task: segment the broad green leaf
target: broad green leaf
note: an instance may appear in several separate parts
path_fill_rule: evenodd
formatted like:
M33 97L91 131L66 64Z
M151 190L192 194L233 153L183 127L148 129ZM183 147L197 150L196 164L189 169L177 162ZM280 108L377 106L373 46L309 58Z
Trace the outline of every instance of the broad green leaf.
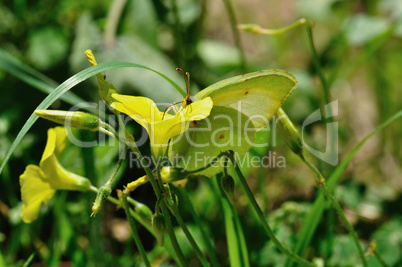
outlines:
M250 149L254 142L255 138L255 131L248 117L234 109L228 107L214 106L211 111L210 116L203 120L191 123L189 130L173 139L170 146L169 157L173 165L181 167L191 171L201 168L210 163L220 152L232 150L236 153L236 157L242 158L246 152ZM217 162L209 168L199 173L205 175L212 176L223 170L223 159Z
M360 14L359 14L346 21L344 26L345 28L345 34L348 41L351 45L360 46L365 44L369 42L378 36L384 33L389 30L390 26L388 19Z
M66 92L76 85L84 81L100 72L110 69L116 68L133 67L145 69L152 71L156 73L164 78L169 82L176 88L180 88L173 81L164 75L154 70L139 64L123 62L109 62L107 63L102 63L95 66L90 67L78 73L71 77L60 85L45 98L39 105L36 109L46 109L58 99ZM1 173L5 165L13 152L22 139L38 118L32 113L20 131L13 143L11 147L8 151L4 159L0 168L0 173Z
M212 85L201 91L195 95L195 99L202 99L210 96L216 106L229 107L235 109L249 117L253 123L256 129L261 129L267 125L271 118L278 110L282 104L296 87L296 79L288 72L280 70L265 70L238 76L223 80Z
M323 194L320 192L313 205L309 213L303 221L303 225L299 233L296 246L294 252L299 255L303 255L313 236L319 223L321 220L323 213L327 206L326 201ZM368 140L378 132L383 129L392 122L402 116L402 110L401 110L382 124L380 125L355 146L345 157L342 161L333 172L328 180L328 189L333 193L337 184L344 171L354 156L365 143ZM288 260L286 266L293 266L292 262Z
M28 41L27 57L34 66L42 70L48 69L63 60L69 49L69 41L65 34L63 33L62 29L54 26L44 26L46 27L41 27L32 32L29 36Z
M152 26L148 25L140 31L138 29L147 21L143 21L139 24L131 25L130 28L134 27L133 31L129 30L130 34L115 36L113 43L106 47L102 30L98 26L96 22L89 14L83 14L77 22L75 42L74 48L70 56L70 62L71 68L77 72L86 67L88 63L82 55L82 51L91 48L98 62L122 61L129 62L135 62L139 64L145 65L153 69L159 69L163 70L164 74L173 79L176 83L184 81L177 71L175 71L176 65L168 56L160 51L160 46L154 47L148 42L144 41L145 36L142 33L148 29L150 30L147 35L152 35ZM132 90L155 101L157 103L168 103L180 101L175 90L171 87L165 87L163 80L155 77L151 72L140 71L138 75L133 75L132 70L128 69L121 69L112 73L113 77L113 85L117 88L121 89L126 88L125 93L131 94ZM128 9L134 8L144 16L152 17L151 10L139 10L139 8L151 5L152 8L152 3L137 3L132 6L127 4ZM133 20L139 20L138 15L127 24L133 24ZM185 95L185 92L179 89L179 92ZM131 15L126 14L125 19ZM152 37L156 38L155 32ZM164 88L160 91L158 88ZM108 72L104 73L109 76Z

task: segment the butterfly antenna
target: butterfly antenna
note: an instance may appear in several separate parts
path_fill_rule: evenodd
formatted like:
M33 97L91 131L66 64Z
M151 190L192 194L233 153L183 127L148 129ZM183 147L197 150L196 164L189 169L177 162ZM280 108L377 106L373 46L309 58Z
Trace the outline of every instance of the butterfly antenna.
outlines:
M190 74L188 72L184 73L184 71L180 68L176 68L177 71L181 72L181 73L183 77L185 82L187 95L186 98L189 98L190 94ZM186 77L187 75L187 79Z
M190 96L190 73L188 72L186 72L187 80L187 89L186 87L187 91L187 97L185 98L189 98Z

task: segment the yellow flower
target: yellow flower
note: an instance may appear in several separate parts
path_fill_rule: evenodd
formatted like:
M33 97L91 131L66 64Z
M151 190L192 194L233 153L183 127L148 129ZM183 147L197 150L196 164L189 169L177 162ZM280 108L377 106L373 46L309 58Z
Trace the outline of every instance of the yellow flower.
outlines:
M156 105L151 99L144 97L137 97L117 94L113 94L112 97L119 102L114 102L110 105L120 112L127 114L146 129L150 137L150 141L151 147L154 157L158 158L165 154L168 142L172 138L186 131L189 127L189 122L201 120L209 116L213 103L210 97L192 103L179 110L174 116L168 113L161 112Z
M61 152L64 148L66 143L66 135L64 127L56 127L48 130L48 140L41 160L39 166L33 165L28 165L26 168L24 173L20 176L21 196L22 200L24 203L21 213L21 217L24 222L29 223L37 219L39 212L42 203L47 203L53 196L57 190L73 190L86 191L90 188L91 184L89 180L70 172L63 168L58 159Z

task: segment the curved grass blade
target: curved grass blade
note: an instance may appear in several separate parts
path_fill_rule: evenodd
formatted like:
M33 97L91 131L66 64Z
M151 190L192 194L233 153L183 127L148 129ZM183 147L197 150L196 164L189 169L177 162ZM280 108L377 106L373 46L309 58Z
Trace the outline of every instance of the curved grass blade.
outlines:
M296 246L294 252L299 255L303 255L315 232L318 225L321 220L324 211L327 206L327 203L323 193L320 192L313 205L309 213L303 222L303 225L298 236ZM337 167L331 175L328 180L328 189L332 192L334 191L337 184L344 171L354 156L365 143L369 139L378 132L383 129L392 122L402 116L402 110L394 115L379 126L355 146L345 157L342 161ZM286 266L293 266L293 262L288 260Z
M59 84L53 80L27 65L8 53L4 50L0 48L0 68L2 68L7 72L15 76L21 80L42 92L49 94L56 88ZM83 99L71 92L67 92L67 93L61 96L60 99L72 105L79 103L85 102ZM82 108L91 111L88 107L84 107Z
M147 67L135 63L121 62L108 62L106 63L102 63L95 66L92 66L76 74L68 79L51 92L38 106L36 109L46 109L58 99L66 92L76 85L86 80L94 75L103 71L115 68L131 67L140 68L152 71L156 73L161 76L173 85L178 91L183 91L180 87L170 79L161 73L157 71ZM1 165L0 170L0 174L8 161L11 155L17 146L28 131L39 117L38 117L32 113L18 134L16 138L7 153Z

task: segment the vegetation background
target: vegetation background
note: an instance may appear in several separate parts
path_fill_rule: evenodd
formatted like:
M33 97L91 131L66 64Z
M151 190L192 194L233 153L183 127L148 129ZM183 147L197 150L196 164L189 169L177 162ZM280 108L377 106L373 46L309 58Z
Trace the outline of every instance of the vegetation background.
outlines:
M72 0L50 1L5 0L0 3L0 53L10 55L53 80L48 83L58 84L89 66L84 55L85 49L92 49L98 62L123 61L139 63L162 72L180 85L184 82L174 68L179 67L190 73L194 92L222 79L248 72L275 68L287 70L296 76L299 87L286 102L283 108L298 128L309 115L324 105L324 93L315 68L305 29L300 27L279 35L267 36L240 32L241 51L233 33L233 13L238 24L255 23L267 28L281 28L304 16L314 22L313 35L320 62L331 89L331 99L338 100L339 154L340 160L361 140L380 124L401 109L402 15L402 2L397 0L309 1L266 1L258 0L238 1L174 0L170 1L122 0ZM20 199L19 176L28 164L38 164L46 142L46 131L55 124L39 119L14 152L0 180L0 265L20 266L36 251L32 266L133 266L138 258L123 211L108 203L97 217L90 218L90 207L95 195L72 192L58 192L50 205L46 205L40 218L32 224L24 224L19 217L22 204ZM402 266L402 219L401 124L398 120L370 139L355 156L344 173L335 193L349 221L353 224L365 246L374 238L378 244L378 250L389 266ZM280 138L269 150L286 159L286 168L247 169L248 182L276 235L290 248L296 244L298 231L317 194L314 175L286 146ZM47 94L32 84L27 84L12 71L3 66L0 70L0 158L3 158L26 120ZM353 243L333 210L328 208L305 254L310 259L316 257L324 259L328 266L355 266L359 261ZM184 192L190 197L213 240L220 264L229 266L224 223L217 196L206 179L189 180ZM106 71L107 79L122 93L148 96L156 101L175 102L181 99L180 95L160 77L148 71L129 68ZM277 251L253 217L241 190L236 190L236 204L253 266L283 266L286 257ZM117 147L100 146L90 150L71 146L63 156L63 164L69 169L88 177L98 186L102 185L116 163ZM322 150L326 147L326 125L320 121L304 129L305 143ZM147 251L161 262L169 263L167 254L158 247L154 238L143 228L138 229ZM94 77L71 90L86 101L99 101L97 84ZM150 186L145 185L135 193L134 198L153 207L154 196ZM119 188L142 174L140 170L127 168L120 175ZM178 237L191 266L200 264L182 234ZM195 236L199 233L187 207L181 206L183 216ZM314 159L326 177L335 169L322 161ZM58 100L51 108L68 110L72 105ZM80 132L81 138L88 140L96 139L96 133ZM369 258L370 266L381 266L374 258ZM133 132L140 131L139 127L133 123Z

